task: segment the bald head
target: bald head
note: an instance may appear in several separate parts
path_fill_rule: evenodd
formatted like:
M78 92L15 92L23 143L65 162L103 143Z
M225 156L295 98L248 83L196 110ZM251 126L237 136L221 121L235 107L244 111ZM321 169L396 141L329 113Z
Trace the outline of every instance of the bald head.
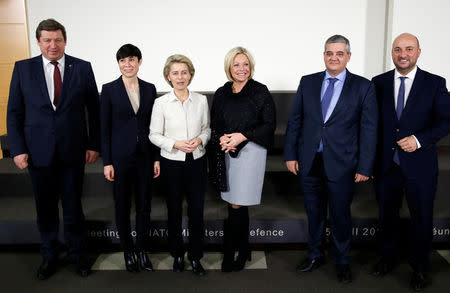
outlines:
M393 43L393 48L396 43L396 42L404 40L415 41L416 43L417 48L421 48L420 47L419 41L417 37L409 33L403 33L396 37Z
M411 34L407 33L403 33L398 36L395 39L392 46L392 58L398 72L403 75L406 75L415 68L418 57L419 58L421 51L417 37Z

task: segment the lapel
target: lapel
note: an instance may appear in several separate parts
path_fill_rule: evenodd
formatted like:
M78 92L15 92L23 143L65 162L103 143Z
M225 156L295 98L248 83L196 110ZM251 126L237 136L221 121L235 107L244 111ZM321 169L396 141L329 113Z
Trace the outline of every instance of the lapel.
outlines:
M397 116L395 106L395 74L395 70L390 70L385 77L386 80L384 81L383 90L383 104L391 114L397 120ZM379 110L383 111L382 109Z
M69 97L68 93L69 93L70 84L73 73L74 69L75 71L74 64L74 58L66 54L65 55L65 61L64 74L62 88L60 96L58 103L56 107L56 111L63 106L66 101Z
M148 104L148 100L145 98L149 95L146 94L146 88L144 82L140 79L138 77L139 86L140 100L140 104L137 113L139 115L147 105Z
M321 105L321 93L323 80L325 76L325 71L317 73L315 81L314 79L313 81L312 88L315 93L313 94L314 98L313 100L314 104L314 109L313 109L316 113L317 117L321 117L319 119L323 122L322 112Z
M346 76L343 87L335 107L333 111L328 119L325 124L331 123L335 116L337 116L340 112L346 108L345 106L345 102L344 100L347 94L350 89L350 85L352 84L351 80L353 79L353 75L346 69L344 69L348 72L346 72Z
M424 77L423 72L420 68L417 67L417 71L413 81L411 89L409 94L404 108L400 119L402 119L408 112L408 110L412 108L415 102L417 102L418 98L418 94L420 89L424 87L422 87Z
M52 107L45 78L45 72L44 74L42 55L38 55L33 61L32 69L34 73L34 74L39 85L41 91L41 95L40 95L44 100L42 101L46 104L53 110L53 105Z
M123 81L122 78L122 76L121 76L116 80L118 85L119 103L125 105L128 109L133 115L136 115L131 104L130 100ZM139 114L139 109L138 112Z

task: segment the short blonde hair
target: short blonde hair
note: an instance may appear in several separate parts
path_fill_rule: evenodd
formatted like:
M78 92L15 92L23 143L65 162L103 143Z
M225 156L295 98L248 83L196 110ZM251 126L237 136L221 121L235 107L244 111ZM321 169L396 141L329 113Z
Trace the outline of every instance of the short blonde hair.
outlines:
M249 61L250 67L250 74L249 78L250 80L253 76L255 65L255 63L253 57L248 50L242 47L239 46L232 49L226 54L224 62L224 69L227 77L229 81L234 81L233 77L232 77L230 69L234 60L234 59L238 54L242 54L246 55Z
M173 87L172 83L170 81L167 76L169 75L171 65L175 63L183 63L187 65L191 77L189 81L188 85L190 84L193 78L195 73L195 69L191 60L187 57L183 55L179 54L175 54L168 57L166 61L164 66L163 73L165 79L170 86Z

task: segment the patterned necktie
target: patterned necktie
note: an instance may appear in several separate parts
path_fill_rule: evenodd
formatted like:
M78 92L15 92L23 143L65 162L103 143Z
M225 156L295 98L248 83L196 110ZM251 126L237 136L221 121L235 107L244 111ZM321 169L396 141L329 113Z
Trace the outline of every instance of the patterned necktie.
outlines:
M329 83L322 99L321 104L323 120L325 123L325 120L330 103L333 96L334 90L334 83L339 79L335 78L328 78Z
M402 118L401 117L404 106L405 100L405 81L406 77L400 77L400 85L398 93L397 104L396 110L397 116L398 119Z
M62 85L62 81L60 72L57 61L52 61L51 64L54 65L54 72L53 76L54 88L54 95L53 104L56 106L58 102L61 91Z

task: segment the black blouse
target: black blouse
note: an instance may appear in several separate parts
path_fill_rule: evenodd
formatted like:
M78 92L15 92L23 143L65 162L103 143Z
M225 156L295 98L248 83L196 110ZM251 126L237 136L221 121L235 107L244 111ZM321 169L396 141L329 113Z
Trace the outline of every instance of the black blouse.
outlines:
M215 92L211 110L211 140L209 143L211 166L210 164L210 172L212 176L213 182L220 191L225 191L228 189L225 170L225 157L220 145L220 137L227 133L241 132L248 140L241 143L235 152L230 152L231 157L236 157L240 149L244 147L249 140L268 149L272 143L274 131L276 126L275 107L272 97L266 86L252 79L250 79L239 93L233 93L232 88L232 82L227 82Z

